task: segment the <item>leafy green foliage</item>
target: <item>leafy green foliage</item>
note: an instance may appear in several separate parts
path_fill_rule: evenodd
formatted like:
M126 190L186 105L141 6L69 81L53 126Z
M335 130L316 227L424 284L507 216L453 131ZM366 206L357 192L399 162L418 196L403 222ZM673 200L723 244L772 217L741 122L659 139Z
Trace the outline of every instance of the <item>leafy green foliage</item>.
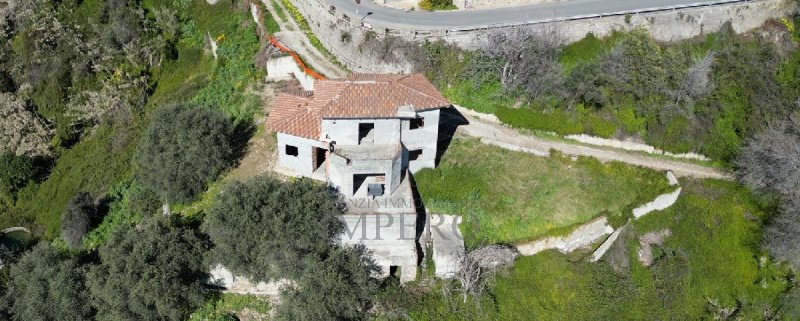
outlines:
M453 0L422 0L417 4L421 9L428 10L448 10L457 9L457 7L453 4Z
M304 272L295 286L287 288L282 291L283 302L277 309L278 320L367 320L372 304L372 300L378 289L378 285L372 275L379 272L380 268L369 258L366 248L362 245L358 245L352 248L346 247L338 247L329 252L323 260L310 259L305 261Z
M97 309L98 319L109 320L185 320L188 315L202 305L208 293L203 284L207 277L204 257L209 245L193 230L174 221L164 222L151 220L136 227L132 226L115 231L110 240L99 249L100 264L93 266L87 277L87 283L91 293L93 306Z
M71 199L61 217L61 237L69 247L75 248L79 246L84 236L88 233L92 226L96 224L97 218L97 211L94 199L87 192L81 192Z
M206 108L189 105L169 105L154 112L153 120L144 137L136 156L138 171L137 176L142 184L155 191L166 200L172 202L188 202L203 191L231 162L230 140L232 132L232 125L220 112Z
M796 51L784 55L766 36L738 36L728 27L717 33L709 34L706 38L663 44L657 42L642 30L618 32L601 39L589 33L584 39L560 48L558 62L561 67L540 75L516 71L516 77L531 77L529 86L517 86L515 82L503 81L503 56L498 57L496 47L505 45L508 41L498 43L480 51L466 51L441 43L425 44L422 56L410 55L444 95L454 103L483 112L495 113L502 121L516 127L555 132L562 135L584 133L605 137L639 137L655 147L674 152L699 152L728 165L737 154L746 138L763 130L769 122L784 118L797 108L793 102L800 98L796 79L800 63ZM519 41L549 41L534 33ZM542 78L552 85L545 87Z
M342 224L335 216L340 213L337 202L325 188L306 180L301 180L287 184L266 176L261 176L242 183L234 182L224 188L205 218L204 227L214 244L214 259L232 271L260 280L301 275L305 270L304 257L309 256L316 257L327 252L342 229Z
M35 168L32 159L23 156L19 156L9 153L0 154L0 203L9 206L13 205L16 200L16 193L31 180L35 174Z
M27 253L15 264L11 268L11 276L7 295L11 302L10 311L12 315L11 320L90 320L94 312L89 303L88 293L84 284L84 269L77 260L60 253L52 246L42 243Z
M216 298L211 300L190 316L189 321L232 321L239 320L236 315L246 314L251 316L257 313L265 316L269 314L271 309L271 305L269 299L253 295L244 295L229 293L222 293Z

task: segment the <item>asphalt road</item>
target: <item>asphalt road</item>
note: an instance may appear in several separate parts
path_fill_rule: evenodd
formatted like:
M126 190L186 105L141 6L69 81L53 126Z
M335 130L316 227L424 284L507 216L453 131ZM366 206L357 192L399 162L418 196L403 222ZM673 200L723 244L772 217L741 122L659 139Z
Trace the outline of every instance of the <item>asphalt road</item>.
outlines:
M360 19L364 17L367 23L378 23L383 26L399 28L412 26L417 29L463 29L503 24L523 24L527 22L603 14L616 14L629 12L648 11L657 8L680 6L689 6L706 2L702 0L568 0L543 4L475 10L443 11L428 12L420 11L404 11L383 6L374 3L369 0L361 0L359 5L353 0L320 0L326 3L335 6L338 13L345 13L353 19ZM710 0L712 2L740 2L733 0L724 0L720 1ZM367 16L368 11L373 13Z

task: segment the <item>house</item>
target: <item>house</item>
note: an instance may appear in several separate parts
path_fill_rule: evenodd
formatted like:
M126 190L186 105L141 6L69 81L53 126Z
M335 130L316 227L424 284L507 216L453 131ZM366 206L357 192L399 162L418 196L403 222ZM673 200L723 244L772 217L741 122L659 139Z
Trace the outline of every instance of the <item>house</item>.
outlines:
M434 168L436 159L440 109L451 105L422 74L406 75L383 75L355 74L346 78L333 80L319 80L315 82L313 94L306 96L278 94L267 121L267 127L276 132L279 156L276 170L292 176L303 176L327 182L347 198L368 198L373 199L388 198L397 193L410 193L410 188L403 187L408 172L413 173L425 168Z

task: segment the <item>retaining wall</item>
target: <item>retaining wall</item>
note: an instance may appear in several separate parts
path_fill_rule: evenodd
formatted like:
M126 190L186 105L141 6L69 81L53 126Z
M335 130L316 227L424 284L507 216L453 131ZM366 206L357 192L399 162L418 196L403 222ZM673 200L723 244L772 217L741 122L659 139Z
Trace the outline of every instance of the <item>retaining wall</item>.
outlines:
M716 31L729 22L735 32L740 33L759 27L767 20L786 16L797 9L797 4L791 0L756 0L679 9L663 9L653 12L625 13L621 12L604 15L559 18L545 21L529 21L521 24L541 28L552 27L559 31L568 43L582 39L589 31L602 38L615 30L630 30L636 28L644 28L656 39L663 41L672 41L686 39ZM312 29L326 47L353 71L386 73L399 72L410 72L412 65L402 62L387 61L380 55L367 55L359 49L359 45L367 32L374 32L379 38L389 35L416 42L441 39L456 44L465 49L477 49L484 43L488 33L505 28L520 28L520 24L508 25L495 25L461 29L435 29L419 30L410 26L402 29L372 23L369 29L361 28L361 17L351 17L331 9L324 0L290 0L294 5L305 15Z

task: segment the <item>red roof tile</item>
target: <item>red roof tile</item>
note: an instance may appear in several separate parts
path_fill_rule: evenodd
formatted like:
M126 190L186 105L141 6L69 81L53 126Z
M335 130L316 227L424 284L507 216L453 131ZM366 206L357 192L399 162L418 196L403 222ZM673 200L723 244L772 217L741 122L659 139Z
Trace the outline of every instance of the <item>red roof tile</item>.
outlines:
M385 118L396 117L398 108L408 106L416 112L447 107L451 105L422 74L404 75L354 74L340 80L316 80L314 94L309 97L302 97L285 94L281 94L276 97L274 106L268 117L267 125L271 130L312 139L319 139L321 119L326 118Z

